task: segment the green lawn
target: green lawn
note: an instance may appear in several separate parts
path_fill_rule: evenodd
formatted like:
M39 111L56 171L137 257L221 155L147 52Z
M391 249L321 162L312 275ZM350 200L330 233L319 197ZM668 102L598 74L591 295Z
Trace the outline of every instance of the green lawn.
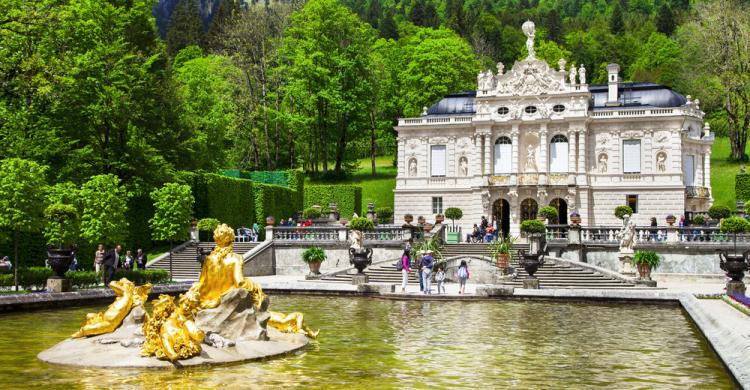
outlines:
M725 137L717 138L712 148L711 161L711 177L712 195L714 198L714 204L721 205L725 205L735 210L735 175L739 172L739 168L742 163L730 162L728 159L731 151L729 139Z
M360 215L366 213L367 202L374 202L377 207L387 206L393 208L394 206L394 197L393 192L397 170L393 165L393 156L383 156L376 158L376 177L371 175L371 159L363 159L359 160L359 169L353 174L342 180L324 180L307 178L305 183L314 184L347 184L362 186L362 211Z

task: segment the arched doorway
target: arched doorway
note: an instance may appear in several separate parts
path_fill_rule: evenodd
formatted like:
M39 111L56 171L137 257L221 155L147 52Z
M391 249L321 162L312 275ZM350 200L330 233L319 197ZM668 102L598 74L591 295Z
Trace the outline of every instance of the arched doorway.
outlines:
M555 222L558 224L568 224L567 217L568 212L567 209L567 203L564 199L560 198L555 198L550 202L550 206L554 207L558 213L558 220Z
M508 237L510 228L510 205L508 201L504 199L498 199L494 202L492 212L492 216L498 223L498 227L503 236L504 237Z
M523 200L521 204L521 221L523 221L537 218L538 209L538 205L536 201L532 198L528 198Z

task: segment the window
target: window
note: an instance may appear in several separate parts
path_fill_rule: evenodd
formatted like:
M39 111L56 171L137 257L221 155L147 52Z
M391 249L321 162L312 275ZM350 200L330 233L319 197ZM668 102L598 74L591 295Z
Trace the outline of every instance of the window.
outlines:
M687 155L683 161L683 172L685 176L684 182L685 186L694 186L695 180L695 155Z
M641 173L641 140L623 140L623 173L627 174L630 173Z
M431 148L431 176L446 176L446 145L432 145Z
M497 139L494 146L494 174L503 173L511 173L512 149L512 143L510 138L504 136Z
M533 106L529 106L525 107L524 111L529 114L532 114L537 112L537 107Z
M552 138L550 146L550 172L568 172L568 148L569 146L567 137L559 134Z
M561 104L558 104L553 106L553 111L556 113L560 113L564 112L566 108L565 106Z
M442 214L443 212L443 198L441 197L432 197L432 213L435 214Z
M500 107L497 112L498 112L499 115L507 115L509 112L509 108L507 107Z
M638 211L638 195L627 195L626 198L627 205L632 209L634 214L639 212Z

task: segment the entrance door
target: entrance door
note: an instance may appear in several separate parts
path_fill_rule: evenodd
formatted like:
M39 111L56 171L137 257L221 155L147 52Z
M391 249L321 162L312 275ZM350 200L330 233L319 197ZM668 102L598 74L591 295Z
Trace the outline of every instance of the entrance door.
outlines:
M535 199L528 198L521 202L521 221L537 219L538 205Z
M508 201L504 199L499 199L494 202L493 207L493 211L492 215L497 222L498 220L499 229L502 233L503 237L508 237L510 228L510 206Z
M558 220L554 223L566 225L567 223L567 203L564 199L560 198L555 198L550 202L550 206L554 207L558 213Z

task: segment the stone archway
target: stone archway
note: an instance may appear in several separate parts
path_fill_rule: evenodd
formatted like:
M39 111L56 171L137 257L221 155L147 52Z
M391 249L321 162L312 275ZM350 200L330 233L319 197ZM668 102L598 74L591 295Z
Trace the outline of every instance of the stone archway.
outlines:
M555 198L548 204L553 207L557 210L558 214L558 220L555 222L558 224L562 224L564 225L568 223L567 216L568 212L568 208L567 201L561 198Z
M498 228L502 233L503 237L508 237L510 230L510 203L505 199L500 198L495 200L492 207L492 216L498 223Z

